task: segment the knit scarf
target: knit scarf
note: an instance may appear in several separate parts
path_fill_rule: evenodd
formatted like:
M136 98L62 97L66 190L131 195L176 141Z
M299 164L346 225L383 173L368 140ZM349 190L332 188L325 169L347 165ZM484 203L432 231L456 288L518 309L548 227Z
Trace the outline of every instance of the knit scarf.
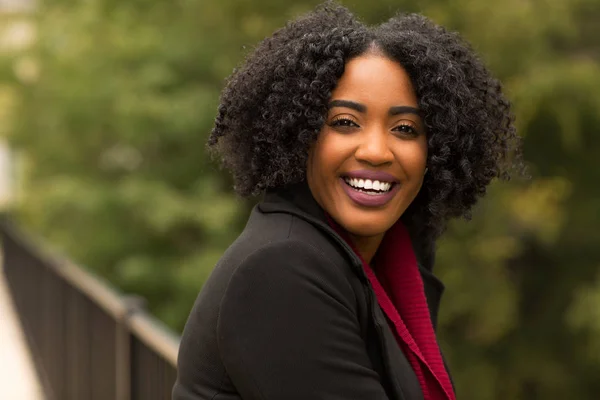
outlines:
M436 339L425 295L423 282L408 232L400 220L386 233L374 259L375 270L363 259L350 239L348 233L328 216L328 223L346 242L360 259L381 308L387 317L392 327L399 345L406 356L419 381L425 400L455 400L455 394Z

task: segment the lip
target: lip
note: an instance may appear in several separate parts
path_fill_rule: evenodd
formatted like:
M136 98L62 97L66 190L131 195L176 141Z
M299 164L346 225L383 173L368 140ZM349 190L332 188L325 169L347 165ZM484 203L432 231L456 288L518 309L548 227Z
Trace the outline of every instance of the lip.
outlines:
M392 175L388 173L382 171L362 170L356 170L347 173L343 175L345 177L359 179L364 179L362 180L368 179L373 181L376 180L386 182L399 183L399 180Z
M396 182L394 183L392 188L387 192L383 194L372 195L360 192L352 187L341 177L339 177L342 187L350 199L357 204L364 207L382 207L392 200L400 188L400 184ZM362 179L374 179L372 178L359 178Z

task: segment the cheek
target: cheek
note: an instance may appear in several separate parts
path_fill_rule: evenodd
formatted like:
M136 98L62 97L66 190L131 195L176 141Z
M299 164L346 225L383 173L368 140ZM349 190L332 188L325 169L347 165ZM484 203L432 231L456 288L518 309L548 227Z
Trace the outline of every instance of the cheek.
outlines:
M326 174L332 172L332 170L335 166L336 159L339 158L337 154L335 141L331 135L330 135L325 131L320 132L316 142L314 144L309 151L308 166L313 176Z
M323 140L322 131L315 142L310 147L308 153L306 169L306 174L309 185L319 185L324 173L327 169L327 159L328 161L327 147Z
M400 160L402 168L408 176L410 178L422 175L426 167L428 150L426 141L424 139L406 143L404 143L396 148L395 152L397 160Z

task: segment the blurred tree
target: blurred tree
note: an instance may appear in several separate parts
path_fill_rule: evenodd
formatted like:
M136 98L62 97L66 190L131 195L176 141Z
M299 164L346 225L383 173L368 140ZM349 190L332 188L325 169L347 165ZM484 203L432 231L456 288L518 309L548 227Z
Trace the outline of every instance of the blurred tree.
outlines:
M600 350L598 338L600 263L600 237L596 227L600 225L600 209L597 182L600 177L600 138L597 134L600 78L600 3L586 0L579 1L527 2L508 0L491 10L480 2L454 1L454 14L442 6L430 12L438 21L458 29L481 51L494 71L498 72L515 104L519 128L524 138L525 153L535 179L529 186L519 183L497 185L476 211L472 224L455 223L441 246L439 269L451 288L448 294L443 324L448 349L459 368L458 382L464 382L463 394L470 398L550 399L569 398L596 398L600 390Z
M138 293L148 298L150 309L176 330L181 328L200 286L222 252L243 226L251 203L237 199L230 192L231 181L208 160L203 150L224 80L248 49L291 17L312 8L318 1L283 2L274 0L90 1L44 0L31 18L37 30L37 42L25 51L7 51L0 67L2 104L7 104L2 129L23 158L22 200L17 208L21 219L79 261L128 292ZM475 208L473 221L453 223L440 243L436 269L448 287L441 315L441 339L450 360L461 399L594 399L600 391L600 253L599 160L600 58L600 4L595 0L506 0L497 4L467 0L377 0L365 3L355 0L343 2L368 22L380 22L397 10L421 12L466 36L504 83L514 105L534 181L494 184L485 200Z

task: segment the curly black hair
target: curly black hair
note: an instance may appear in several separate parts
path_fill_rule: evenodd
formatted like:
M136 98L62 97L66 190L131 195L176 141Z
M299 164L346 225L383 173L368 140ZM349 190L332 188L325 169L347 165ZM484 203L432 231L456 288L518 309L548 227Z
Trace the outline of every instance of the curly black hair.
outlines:
M355 18L346 8L328 1L308 14L289 23L259 44L229 79L223 92L214 127L209 139L209 147L222 157L222 163L233 172L236 192L243 196L260 194L266 190L305 180L308 149L316 139L325 121L328 102L348 60L375 49L403 66L413 81L428 137L428 171L421 191L402 217L421 233L432 239L440 235L450 217L470 217L470 210L493 178L509 178L510 165L521 164L519 141L509 103L502 93L501 85L489 72L470 46L457 34L435 24L425 17L417 14L399 14L379 26L368 27Z

